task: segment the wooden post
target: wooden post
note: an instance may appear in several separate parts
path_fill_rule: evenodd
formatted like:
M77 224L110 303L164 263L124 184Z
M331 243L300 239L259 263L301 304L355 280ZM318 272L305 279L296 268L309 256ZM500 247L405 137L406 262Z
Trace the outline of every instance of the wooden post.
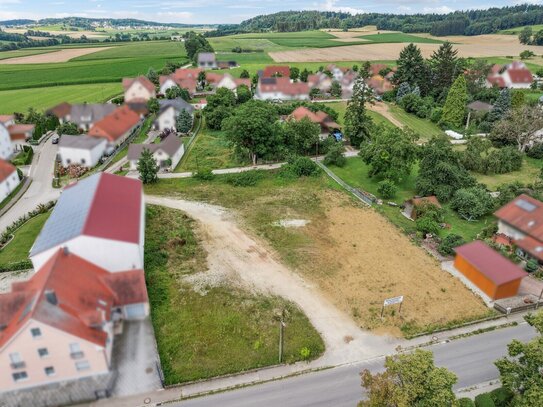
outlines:
M383 302L381 313L381 320L383 318L384 310L385 306Z
M403 303L403 300L400 304L399 309L399 315L401 315L401 311Z
M279 329L280 327L279 336L279 361L280 365L282 363L283 351L283 343L284 329L283 314L281 314L281 317L279 321Z
M537 302L536 305L535 309L538 309L539 305L540 302L543 296L543 288L540 294Z

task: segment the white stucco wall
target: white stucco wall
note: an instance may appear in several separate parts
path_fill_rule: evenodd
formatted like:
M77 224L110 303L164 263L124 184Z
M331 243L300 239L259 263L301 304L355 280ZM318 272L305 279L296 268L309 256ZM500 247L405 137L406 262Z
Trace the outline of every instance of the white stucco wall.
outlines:
M156 96L154 91L151 92L147 89L141 84L136 80L125 92L125 97L124 95L125 102L130 102L136 100L145 100L147 101Z
M87 167L91 168L98 164L98 162L103 155L107 145L107 140L102 138L102 142L96 146L92 149L86 149L66 147L59 147L58 152L60 156L62 165L64 168L71 164L78 164Z
M30 319L11 339L0 351L0 391L31 387L54 382L106 373L109 369L108 352L100 346L35 320ZM18 352L25 364L25 368L12 369L9 354ZM78 343L84 356L79 359L73 359L70 354L70 343ZM28 378L17 382L13 380L12 373L26 371ZM87 361L91 367L87 370L77 371L75 363L79 361ZM38 338L32 338L31 328L40 328L42 336ZM38 348L47 348L48 353L47 357L39 357ZM51 365L55 371L53 376L47 376L44 369Z
M526 235L519 230L499 219L498 224L498 233L501 233L513 239L521 239L525 237Z
M163 111L157 118L158 130L162 131L166 129L175 129L176 127L176 114L175 110L172 105L170 107Z
M9 132L6 127L2 124L0 124L0 159L8 160L12 156L14 152L14 148L11 141L10 137Z
M161 94L165 94L167 90L176 86L178 85L172 79L168 79L162 84L160 88L160 92Z
M4 181L0 183L0 202L1 202L14 190L15 190L20 183L19 177L16 170L14 170Z

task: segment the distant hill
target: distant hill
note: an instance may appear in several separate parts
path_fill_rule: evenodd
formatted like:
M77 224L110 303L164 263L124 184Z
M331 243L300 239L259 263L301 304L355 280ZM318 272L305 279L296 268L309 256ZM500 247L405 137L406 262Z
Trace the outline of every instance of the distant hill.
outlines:
M0 25L7 26L32 25L31 24L43 26L50 25L62 25L87 29L93 29L94 27L93 23L105 24L114 27L118 27L129 26L137 28L138 27L173 27L177 28L190 27L203 27L204 25L173 23L162 23L133 19L119 19L97 18L71 17L67 17L63 18L49 18L38 20L33 20L25 19L0 21Z
M380 30L391 30L409 33L418 32L430 33L437 36L454 35L473 35L488 34L515 27L530 25L543 24L543 6L535 5L520 5L514 6L481 10L456 11L448 14L413 14L409 15L393 14L368 13L352 15L348 13L311 11L287 11L266 15L261 15L244 21L238 25L220 25L217 30L206 34L212 36L235 33L268 31L289 32L319 29L349 29L363 27L369 25L375 25Z

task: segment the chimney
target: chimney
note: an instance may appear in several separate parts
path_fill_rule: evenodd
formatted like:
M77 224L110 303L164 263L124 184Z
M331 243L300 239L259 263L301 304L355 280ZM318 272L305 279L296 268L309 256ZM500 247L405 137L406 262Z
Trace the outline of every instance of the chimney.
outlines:
M54 290L47 290L45 293L45 297L47 301L48 302L53 305L57 305L58 303L58 299Z
M69 255L70 253L69 248L66 246L65 246L61 249L63 250L63 254L65 255Z

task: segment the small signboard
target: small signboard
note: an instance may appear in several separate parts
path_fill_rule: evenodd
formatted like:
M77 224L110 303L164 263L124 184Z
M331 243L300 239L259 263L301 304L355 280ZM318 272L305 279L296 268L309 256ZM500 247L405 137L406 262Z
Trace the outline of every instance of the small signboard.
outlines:
M388 306L396 304L400 304L399 314L400 313L401 315L401 308L403 301L404 297L402 296L399 296L390 298L384 300L381 312L381 318L383 318L384 310L385 307Z
M402 303L403 301L404 296L396 296L398 297L389 298L384 300L384 302L383 306L387 306Z

